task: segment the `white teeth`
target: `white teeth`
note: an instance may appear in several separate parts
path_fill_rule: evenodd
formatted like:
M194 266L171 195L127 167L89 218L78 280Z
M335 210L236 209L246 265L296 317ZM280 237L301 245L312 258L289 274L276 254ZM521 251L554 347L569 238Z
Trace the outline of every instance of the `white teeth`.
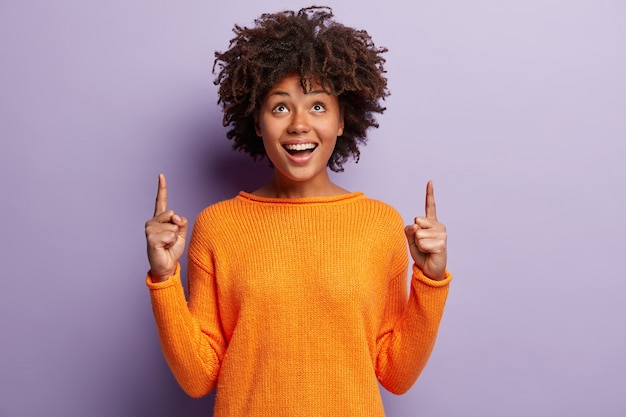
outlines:
M303 143L301 144L288 144L284 146L287 150L294 151L303 151L312 149L316 149L316 145L312 143Z

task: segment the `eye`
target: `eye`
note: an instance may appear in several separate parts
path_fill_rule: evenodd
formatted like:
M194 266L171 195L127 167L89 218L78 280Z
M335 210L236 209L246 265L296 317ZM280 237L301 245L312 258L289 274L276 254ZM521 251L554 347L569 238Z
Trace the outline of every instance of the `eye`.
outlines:
M287 107L283 104L277 104L272 110L272 112L277 113L284 113L288 111Z
M323 103L315 103L312 107L312 111L315 112L321 112L325 111L325 107Z

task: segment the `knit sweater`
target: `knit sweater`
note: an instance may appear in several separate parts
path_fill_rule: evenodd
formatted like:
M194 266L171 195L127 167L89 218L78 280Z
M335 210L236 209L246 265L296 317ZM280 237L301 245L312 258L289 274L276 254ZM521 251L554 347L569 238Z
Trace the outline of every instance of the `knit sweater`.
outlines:
M442 281L429 280L414 264L410 290L407 285L408 253L402 218L393 207L357 192L331 197L287 199L263 198L241 191L238 196L205 208L196 219L188 249L188 302L181 281L179 267L175 275L164 282L154 283L147 278L157 326L164 355L179 384L192 397L207 395L217 384L214 417L299 416L385 416L377 381L392 393L401 394L410 388L427 362L434 345L447 294L450 274Z

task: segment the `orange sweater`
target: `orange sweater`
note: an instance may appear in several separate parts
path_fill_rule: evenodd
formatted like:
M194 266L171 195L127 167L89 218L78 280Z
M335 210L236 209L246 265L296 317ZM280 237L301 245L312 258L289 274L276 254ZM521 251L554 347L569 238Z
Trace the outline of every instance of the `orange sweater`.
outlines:
M428 279L414 265L410 291L407 291L408 253L402 218L396 210L359 192L339 196L299 199L268 199L241 192L238 196L206 208L196 220L188 250L188 304L178 273L165 282L153 283L148 279L156 321L164 354L178 382L188 394L195 397L207 394L217 385L214 417L299 416L384 416L378 381L390 391L399 395L410 388L425 365L433 348L451 277L439 282Z

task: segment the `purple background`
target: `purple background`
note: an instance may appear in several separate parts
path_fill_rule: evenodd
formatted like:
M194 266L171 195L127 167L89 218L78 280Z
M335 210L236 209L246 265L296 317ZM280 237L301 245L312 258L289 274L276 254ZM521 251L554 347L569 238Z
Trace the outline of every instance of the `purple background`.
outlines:
M435 181L439 217L449 228L450 268L455 276L435 353L418 382L405 396L383 395L389 416L626 416L626 276L621 264L626 246L626 168L626 3L619 0L437 1L386 1L366 6L359 0L329 2L341 22L369 30L378 45L387 46L391 96L359 164L351 164L335 180L347 189L362 190L397 207L408 222L423 212L424 186L429 177ZM214 51L226 49L234 23L248 24L262 12L306 6L308 2L263 1L20 1L0 1L0 191L2 289L0 293L0 417L210 416L211 398L190 399L178 388L161 355L144 280L147 265L143 225L152 212L158 172L167 173L171 207L193 219L204 206L265 182L268 169L232 152L223 132L211 71Z

